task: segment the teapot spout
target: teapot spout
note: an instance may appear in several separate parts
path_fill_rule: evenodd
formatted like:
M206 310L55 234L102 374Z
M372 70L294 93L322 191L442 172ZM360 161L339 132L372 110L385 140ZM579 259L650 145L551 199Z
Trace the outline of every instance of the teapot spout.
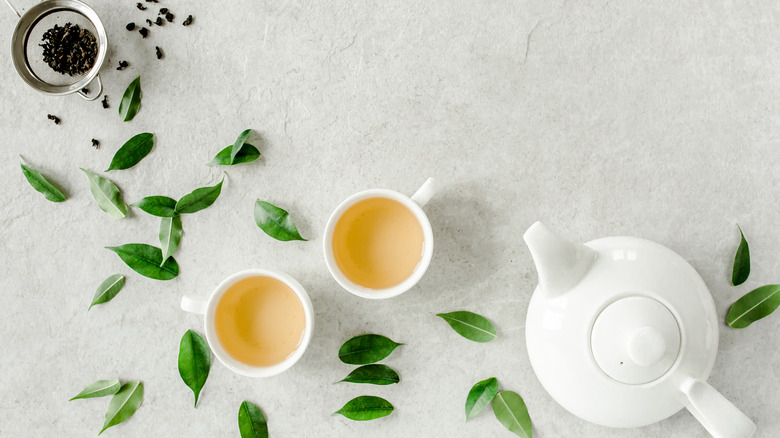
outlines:
M562 238L540 222L536 222L526 231L523 237L532 255L538 274L539 290L551 297L559 296L574 287L584 276L596 258L596 251L582 244L572 242Z

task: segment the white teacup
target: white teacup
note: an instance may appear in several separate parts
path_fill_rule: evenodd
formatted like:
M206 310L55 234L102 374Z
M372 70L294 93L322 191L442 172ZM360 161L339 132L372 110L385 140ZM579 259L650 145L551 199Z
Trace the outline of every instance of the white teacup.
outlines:
M422 278L430 263L433 252L433 234L430 222L422 208L436 192L436 182L434 178L429 178L413 196L409 197L398 192L384 189L373 189L360 192L351 196L340 204L331 215L325 229L323 243L324 254L327 266L332 276L343 288L357 296L370 299L382 299L394 297L403 293L410 289ZM358 203L373 198L386 198L396 201L404 206L414 215L422 230L422 249L421 258L409 276L399 283L391 287L374 289L356 283L349 279L340 268L334 254L334 232L339 221L348 209Z
M251 377L269 377L280 373L292 367L303 355L311 339L314 325L314 313L311 301L303 286L290 276L280 272L262 269L250 269L233 274L221 282L208 299L197 298L188 296L182 296L181 308L188 312L205 315L205 331L207 342L217 358L229 369L237 373ZM293 291L302 305L305 319L305 324L302 337L296 349L285 359L275 364L267 366L253 366L240 361L231 356L220 342L215 325L215 317L218 304L227 290L236 283L251 277L269 277L281 281Z

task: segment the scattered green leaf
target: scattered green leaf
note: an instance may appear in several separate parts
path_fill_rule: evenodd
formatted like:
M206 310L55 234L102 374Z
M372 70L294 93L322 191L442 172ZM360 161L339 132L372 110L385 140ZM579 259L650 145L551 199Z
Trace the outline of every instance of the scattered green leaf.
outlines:
M126 89L121 100L119 107L119 114L123 121L126 122L132 120L138 112L140 108L142 97L142 93L140 81L140 76L139 76L133 80Z
M731 307L727 315L727 323L730 327L739 329L747 327L754 322L767 316L774 312L780 305L780 285L765 285L747 293L736 301Z
M532 438L532 423L525 404L522 398L517 394L511 391L501 391L493 398L492 403L493 410L496 417L508 430L521 437L526 438Z
M116 219L122 219L127 213L127 206L121 198L121 193L115 184L109 180L85 169L80 169L86 174L89 179L91 192L101 209Z
M111 162L109 167L106 171L127 169L132 167L142 160L152 149L154 145L154 134L150 133L142 133L134 136L125 143L115 154Z
M116 394L120 389L121 385L118 379L112 380L99 380L88 386L78 394L69 400L70 401L78 399L83 399L99 397Z
M172 217L176 215L175 208L176 204L176 200L165 196L150 196L142 199L131 205L138 207L147 213L159 217Z
M738 226L739 232L740 230L741 241L735 255L732 274L732 285L736 286L745 282L749 276L750 272L750 256L748 244L740 227Z
M254 146L248 143L244 143L243 147L239 151L234 160L231 163L231 154L233 147L233 145L228 146L222 150L209 162L205 164L209 166L228 165L233 165L252 162L258 159L261 155L258 149Z
M160 280L170 280L178 276L179 272L179 265L172 256L163 262L161 249L145 244L135 243L114 247L105 247L114 252L131 268L138 273L149 278Z
M98 435L102 434L107 428L114 426L123 422L130 418L136 411L142 402L143 398L143 384L137 380L123 384L118 392L112 397L105 415L105 421L102 429Z
M300 240L305 241L307 240L301 237L295 225L289 216L288 212L269 203L264 201L257 200L254 209L254 217L257 224L266 234L278 240L283 241Z
M120 291L124 285L125 281L125 277L120 274L116 274L107 278L100 284L95 293L91 304L88 310L95 305L107 302L114 298Z
M268 430L267 421L261 409L255 405L247 401L243 401L239 409L238 416L238 422L241 438L268 438Z
M230 160L230 164L236 164L236 159L239 153L244 146L244 144L251 132L251 129L246 129L238 136L233 145L231 149Z
M394 342L385 336L374 334L367 334L354 337L345 342L340 348L338 355L340 360L345 363L355 365L360 365L369 364L380 361L388 356L399 346L404 344Z
M20 161L21 168L25 177L29 183L35 190L44 195L46 199L52 202L61 202L67 199L65 195L45 177L40 173L21 162L21 156Z
M176 214L181 214L194 213L204 209L212 205L220 195L223 182L224 182L224 175L223 178L216 186L199 188L184 196L176 203L175 210Z
M361 383L379 385L386 385L399 383L400 379L396 371L386 365L380 364L363 365L354 370L340 382Z
M373 396L359 396L349 401L340 409L333 414L340 414L351 420L358 421L367 421L376 419L390 415L394 409L391 403L382 398Z
M194 392L196 407L200 392L206 382L210 368L210 350L205 340L198 334L189 329L181 338L178 360L178 365L179 373L183 381Z
M163 263L177 251L182 235L182 224L180 215L177 215L172 217L163 217L161 220L161 225L159 235L161 246Z
M491 322L483 316L467 311L458 311L447 313L440 313L436 315L442 318L458 333L465 338L473 341L482 343L491 341L497 337L495 328Z
M476 383L471 389L468 394L465 406L466 419L467 421L476 415L491 402L498 392L498 380L494 377Z

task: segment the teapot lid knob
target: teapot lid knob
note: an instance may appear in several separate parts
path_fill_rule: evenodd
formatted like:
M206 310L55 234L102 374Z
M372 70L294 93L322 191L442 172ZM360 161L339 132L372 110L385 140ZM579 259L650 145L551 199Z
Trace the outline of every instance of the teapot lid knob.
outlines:
M643 327L636 330L629 335L626 348L628 356L635 364L642 366L648 366L658 362L663 358L666 352L667 348L666 342L661 332L652 327Z

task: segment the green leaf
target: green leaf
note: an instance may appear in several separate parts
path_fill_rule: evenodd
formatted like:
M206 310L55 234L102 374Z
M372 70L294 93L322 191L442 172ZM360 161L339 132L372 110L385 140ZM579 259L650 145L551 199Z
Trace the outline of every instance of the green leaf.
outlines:
M248 143L244 143L243 147L239 151L234 160L231 163L231 152L233 148L233 145L228 146L219 152L210 162L205 164L209 166L228 165L233 165L252 162L258 159L261 155L258 149L254 146Z
M247 401L243 401L239 409L238 416L238 422L241 438L268 438L268 428L266 419L261 409L255 405Z
M107 278L100 284L95 293L91 304L88 310L95 305L107 302L114 298L120 291L124 285L125 281L125 277L120 274L116 274Z
M198 334L189 329L181 338L178 360L178 367L179 373L183 381L194 392L196 407L200 392L206 381L210 370L210 350L205 340Z
M180 242L182 234L182 224L180 215L177 215L173 217L162 217L159 235L161 246L163 263L176 252Z
M101 397L116 394L120 389L121 385L118 379L112 380L99 380L88 386L78 394L69 400L70 401L78 399L83 399Z
M750 274L750 257L748 244L740 227L738 226L741 237L741 241L736 253L733 266L732 277L732 285L736 286L745 282Z
M160 280L170 280L178 276L179 272L179 265L172 256L163 262L161 249L145 244L136 243L134 244L127 244L116 247L105 247L114 252L131 268L138 273L149 278Z
M24 175L28 182L35 190L44 195L46 199L52 202L61 202L67 199L65 195L39 172L27 166L21 162L21 156L20 159L20 164Z
M289 216L288 212L269 203L264 201L257 200L254 209L254 217L257 224L266 234L278 240L283 241L300 240L304 241L308 240L301 237L295 225Z
M123 218L127 213L127 206L121 198L121 193L115 184L109 180L99 176L88 170L80 168L85 173L89 179L91 193L97 202L99 207L105 212L117 219Z
M184 196L176 203L175 210L176 214L181 214L194 213L204 209L212 205L220 195L223 182L224 182L224 175L222 179L216 186L199 188Z
M373 396L359 396L349 401L340 409L333 414L340 414L351 420L358 421L367 421L376 419L390 415L394 409L391 403L382 398Z
M345 342L340 348L338 355L340 360L345 363L355 365L359 365L370 364L382 360L388 356L399 346L404 344L394 342L385 336L374 334L367 334L354 337Z
M172 217L176 215L175 208L176 204L176 200L165 196L150 196L142 199L131 205L138 207L147 213L159 217Z
M476 415L491 402L498 392L498 380L494 377L476 383L471 389L468 394L465 406L466 419L467 421Z
M501 391L492 399L492 407L496 417L508 430L521 437L526 438L532 438L532 423L525 404L522 398L517 394L511 391Z
M119 391L112 397L105 415L105 421L102 429L98 435L102 434L107 428L114 426L123 422L130 418L136 411L142 402L144 392L142 383L138 381L133 381L124 384Z
M491 341L497 337L495 328L492 323L483 316L467 311L457 311L455 312L435 314L443 319L458 333L465 338L473 341L482 343Z
M154 145L154 134L150 133L142 133L134 136L125 143L115 154L111 162L109 167L106 171L127 169L132 167L142 160L152 149Z
M386 385L399 383L400 379L396 371L386 365L378 364L373 364L371 365L365 365L358 368L353 371L340 382L361 383L379 385Z
M733 328L745 328L754 322L767 316L774 312L780 305L780 285L765 285L747 293L736 301L731 307L727 315L727 324Z
M251 129L246 129L238 136L233 145L231 149L230 158L230 164L236 164L236 160L239 153L243 147L246 140L251 133Z
M142 93L140 81L140 76L132 81L125 91L119 106L119 114L123 121L126 122L132 120L138 112L140 108L142 96Z

